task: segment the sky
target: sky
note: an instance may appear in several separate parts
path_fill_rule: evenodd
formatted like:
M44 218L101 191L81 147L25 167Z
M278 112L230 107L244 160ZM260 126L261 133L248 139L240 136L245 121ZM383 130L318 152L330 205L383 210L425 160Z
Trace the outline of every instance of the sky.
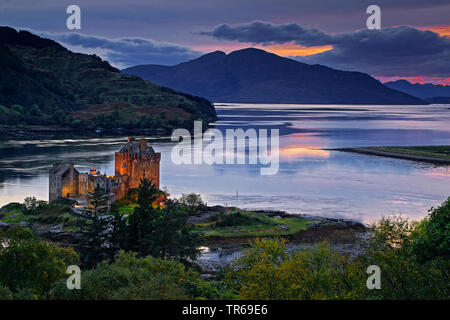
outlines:
M123 68L140 64L157 64L172 65L196 58L206 53L217 50L228 52L248 47L255 47L303 62L324 65L343 70L367 72L381 81L406 79L414 83L450 84L450 1L445 0L238 0L50 0L0 0L0 25L28 30L57 41L73 51L99 55L116 67ZM66 26L67 6L77 4L81 10L81 30L68 30ZM369 16L366 12L367 6L376 4L381 9L381 30L367 30L366 21Z

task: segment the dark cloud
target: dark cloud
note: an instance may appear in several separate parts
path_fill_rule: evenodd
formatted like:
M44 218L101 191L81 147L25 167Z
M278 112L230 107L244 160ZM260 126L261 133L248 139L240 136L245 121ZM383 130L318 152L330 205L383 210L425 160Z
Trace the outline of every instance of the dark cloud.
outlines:
M361 30L349 33L329 34L316 29L310 29L304 28L295 23L275 25L270 23L260 22L254 22L246 24L233 26L225 24L217 26L212 31L200 32L204 35L208 35L220 40L231 40L248 43L267 45L273 44L294 43L305 46L333 45L333 50L305 57L293 57L304 62L322 64L341 69L364 71L377 76L407 76L422 75L442 77L449 76L450 72L450 38L442 36L430 31L424 31L408 26L393 27L376 30Z
M82 33L99 35L112 38L134 36L189 45L204 45L203 40L191 32L210 28L220 22L239 23L256 20L271 21L275 23L296 22L309 27L313 26L329 32L346 32L364 27L367 16L366 9L368 5L377 4L382 8L382 26L411 25L423 26L448 24L450 15L450 2L446 0L289 0L199 0L192 1L180 0L153 0L149 1L135 0L79 0L75 1L63 0L0 0L0 20L2 24L14 27L25 27L52 32L67 32L65 23L67 6L74 3L80 6L82 13Z
M122 68L139 64L153 64L172 65L198 57L203 53L195 51L189 48L175 44L139 38L126 38L112 39L75 33L55 34L39 32L33 32L40 35L54 40L64 45L68 45L69 49L90 53L94 52L116 66Z
M294 23L277 25L256 21L248 24L245 24L234 26L223 24L216 27L211 31L200 32L201 35L207 35L222 40L231 40L248 43L260 43L265 45L274 44L280 44L294 41L298 43L301 43L306 46L312 46L325 44L329 44L332 37L317 29L306 29Z

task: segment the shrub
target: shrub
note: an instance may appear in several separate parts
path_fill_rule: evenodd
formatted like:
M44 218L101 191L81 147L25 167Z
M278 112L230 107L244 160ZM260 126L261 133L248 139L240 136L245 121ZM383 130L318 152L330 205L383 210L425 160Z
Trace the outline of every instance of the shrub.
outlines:
M450 293L449 276L450 264L447 260L440 257L430 260L425 263L421 262L414 253L414 246L415 240L420 233L421 225L414 222L411 222L406 219L397 217L385 218L371 226L371 236L367 245L363 253L358 259L364 266L375 265L380 266L381 274L381 290L371 290L367 291L367 297L373 299L435 299L450 298Z
M91 300L120 299L140 300L145 299L192 299L196 298L211 299L219 298L220 294L219 289L201 279L197 273L191 270L187 270L184 265L173 260L165 260L149 256L144 258L138 258L136 254L121 252L114 263L101 262L95 269L84 272L82 281L81 290L68 290L65 281L60 281L51 292L52 299L87 299Z
M67 266L73 264L77 264L79 260L77 255L72 249L60 248L53 244L42 240L33 234L31 230L19 227L14 227L5 232L0 232L0 265L0 284L8 288L14 294L21 294L31 298L31 293L40 297L47 297L52 286L60 279L65 277Z
M439 257L449 260L450 256L450 196L442 205L436 208L430 208L428 217L418 226L417 235L412 244L412 248L413 252L421 262L429 261Z
M251 243L251 248L239 259L232 265L233 270L226 275L227 282L239 292L239 298L246 299L356 299L361 297L365 286L365 280L362 267L356 263L351 263L347 257L338 254L329 248L327 244L323 243L314 248L289 254L285 246L285 242L278 240L257 240Z
M191 193L189 194L182 194L182 195L178 200L178 202L185 206L192 212L193 212L199 208L200 206L204 204L199 194Z

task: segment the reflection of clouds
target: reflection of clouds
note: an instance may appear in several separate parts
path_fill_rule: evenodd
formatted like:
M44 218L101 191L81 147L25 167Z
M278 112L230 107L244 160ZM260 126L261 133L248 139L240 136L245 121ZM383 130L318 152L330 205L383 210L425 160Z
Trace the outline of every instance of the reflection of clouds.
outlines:
M433 177L439 178L450 179L450 169L448 166L446 172L442 171L426 172L423 173L424 176ZM450 195L450 191L449 189L449 193Z
M308 157L315 158L329 158L330 152L326 150L321 149L316 146L291 145L285 146L280 148L279 154L281 159L284 160L291 161L300 158Z

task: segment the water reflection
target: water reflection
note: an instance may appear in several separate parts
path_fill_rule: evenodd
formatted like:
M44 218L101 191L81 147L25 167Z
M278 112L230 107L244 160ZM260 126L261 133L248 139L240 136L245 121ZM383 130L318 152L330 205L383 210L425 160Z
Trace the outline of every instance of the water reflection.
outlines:
M161 166L161 185L166 186L174 196L189 192L199 192L209 204L225 204L253 208L286 210L291 212L355 218L368 222L387 214L401 214L416 218L422 217L430 206L436 206L450 195L450 179L449 168L404 160L346 153L328 150L332 148L377 145L439 145L450 144L450 111L447 106L355 106L232 105L218 107L219 120L214 126L221 131L238 128L271 129L279 128L280 132L280 168L278 174L273 176L260 176L260 165L174 165L169 157L174 143L156 141L152 144L156 150L162 153ZM126 137L77 135L66 133L55 133L28 137L1 137L0 142L0 205L13 201L21 201L25 196L34 195L42 199L48 199L48 171L53 163L57 161L76 164L77 169L84 172L94 165L102 172L113 174L114 153L126 141Z
M297 160L301 158L307 157L316 158L329 158L330 152L326 150L321 149L316 146L291 145L290 145L286 146L280 147L280 161L292 161Z

